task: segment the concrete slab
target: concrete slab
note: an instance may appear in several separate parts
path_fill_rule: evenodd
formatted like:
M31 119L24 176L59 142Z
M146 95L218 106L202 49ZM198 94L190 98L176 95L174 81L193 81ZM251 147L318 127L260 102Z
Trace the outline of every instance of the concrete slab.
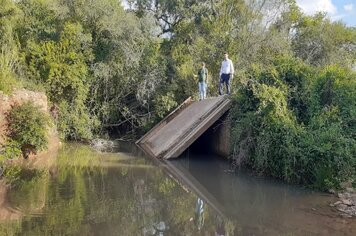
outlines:
M177 157L186 149L231 107L231 102L226 96L219 96L221 97L212 98L201 101L193 102L191 100L185 101L180 107L182 108L172 113L150 131L136 143L145 150L150 156L167 159Z

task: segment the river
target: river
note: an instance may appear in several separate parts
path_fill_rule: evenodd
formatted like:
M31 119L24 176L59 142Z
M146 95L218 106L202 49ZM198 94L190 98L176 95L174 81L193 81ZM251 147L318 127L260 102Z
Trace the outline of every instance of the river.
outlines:
M0 196L0 235L106 235L224 235L356 235L356 220L342 217L328 205L337 200L328 194L316 192L297 186L288 185L272 179L255 177L245 170L232 171L229 162L219 157L185 152L182 158L166 162L159 162L145 156L135 145L128 143L119 143L117 147L105 153L98 152L85 145L75 144L64 144L57 153L51 155L24 173L21 181Z

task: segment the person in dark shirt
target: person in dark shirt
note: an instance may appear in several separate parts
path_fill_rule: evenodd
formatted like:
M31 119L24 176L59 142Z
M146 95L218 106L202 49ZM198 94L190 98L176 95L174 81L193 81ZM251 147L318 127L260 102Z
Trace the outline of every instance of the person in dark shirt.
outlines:
M199 90L199 98L200 100L204 100L206 97L207 90L208 76L208 71L205 66L205 63L202 63L202 65L198 72Z

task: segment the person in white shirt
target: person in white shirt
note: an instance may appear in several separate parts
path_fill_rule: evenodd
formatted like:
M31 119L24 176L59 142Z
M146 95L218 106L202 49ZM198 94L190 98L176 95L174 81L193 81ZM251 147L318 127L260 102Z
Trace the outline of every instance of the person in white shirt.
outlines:
M230 80L234 79L233 78L234 73L234 69L233 62L228 58L228 54L226 53L224 53L224 59L221 65L220 74L219 92L219 96L223 94L222 90L223 88L223 86L224 82L226 86L226 90L227 94L230 94Z

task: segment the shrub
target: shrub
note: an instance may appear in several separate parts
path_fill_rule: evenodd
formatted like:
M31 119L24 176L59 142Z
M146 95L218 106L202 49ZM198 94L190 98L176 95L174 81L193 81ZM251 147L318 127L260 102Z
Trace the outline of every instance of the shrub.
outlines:
M309 104L310 116L318 116L326 110L333 106L335 108L339 111L337 117L342 124L341 124L347 134L352 135L354 139L356 136L356 73L346 69L335 66L329 66L320 72L318 77L313 82L311 88L311 94Z
M93 138L92 130L96 127L98 127L98 123L97 119L90 117L86 107L82 103L70 105L66 102L62 101L59 106L59 114L57 122L57 127L62 139L77 140L87 140Z
M7 45L0 47L0 91L2 91L6 94L10 94L15 88L20 87L21 87L21 83L16 79L17 77L15 73L18 62L15 53L5 49Z
M0 162L10 159L10 160L18 158L21 154L21 148L20 144L17 141L10 139L1 147L0 145Z
M50 124L50 119L48 115L32 102L30 101L18 106L13 107L13 109L9 112L7 116L7 120L9 124L8 131L8 135L11 140L18 143L24 157L27 158L31 152L35 153L38 151L43 150L47 148L48 141L47 136L47 129Z
M165 117L168 113L178 105L176 101L175 102L175 97L173 93L169 92L165 95L159 95L155 100L155 110L158 117L161 118Z

